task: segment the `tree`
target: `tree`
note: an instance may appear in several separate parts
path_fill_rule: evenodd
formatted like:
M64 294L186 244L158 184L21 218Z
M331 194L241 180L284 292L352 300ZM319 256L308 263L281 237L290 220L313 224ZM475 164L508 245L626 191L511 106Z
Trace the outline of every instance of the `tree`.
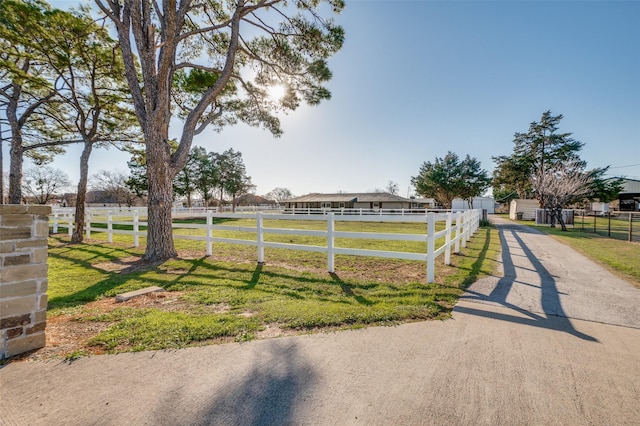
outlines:
M45 106L46 116L57 123L57 127L66 135L77 135L84 147L80 157L80 176L77 189L77 198L75 214L76 220L71 242L82 242L84 234L84 222L88 175L89 159L94 147L108 147L109 143L127 143L138 137L134 113L130 105L130 97L124 76L124 67L121 58L113 53L117 46L104 27L100 27L86 11L77 11L73 13L56 10L51 13L48 21L51 34L39 47L41 56L57 81L56 94L64 108Z
M222 206L224 193L228 194L232 199L232 208L235 212L236 198L241 195L248 192L253 186L251 182L251 178L246 174L246 168L243 161L241 152L235 151L232 148L225 151L221 154L217 156L216 166L219 172L219 178L218 182L220 195L220 206Z
M137 155L134 155L131 160L127 162L129 169L129 174L125 182L125 184L130 191L135 194L135 196L141 199L147 196L148 186L147 171L143 162L144 158Z
M265 198L275 201L279 204L293 197L292 192L287 188L277 187L265 195Z
M344 7L343 0L326 0L296 1L294 6L285 0L224 2L211 0L203 1L94 0L115 26L137 117L144 133L148 179L148 237L144 260L163 260L176 256L171 229L172 182L177 173L185 165L194 136L210 125L217 129L241 121L254 126L262 126L278 136L282 131L275 111L296 109L302 99L313 106L330 97L330 92L322 85L332 77L325 61L342 46L344 35L343 30L329 19L322 18L319 9L324 2L336 13ZM176 114L184 119L178 147L173 153L168 143L169 121ZM268 88L277 84L286 85L286 95L277 101L270 98Z
M187 196L187 206L192 208L192 194L196 192L197 188L196 183L200 173L199 167L199 154L198 147L194 147L190 152L185 166L182 170L178 172L174 180L173 187L175 193L181 196Z
M539 200L544 200L542 206L550 215L552 219L551 227L555 227L555 219L560 223L563 231L567 230L566 225L562 216L562 209L569 205L587 198L593 194L593 178L590 172L584 172L584 164L578 161L573 162L553 164L544 170L539 169L532 175L532 186L535 193Z
M0 4L0 108L4 114L11 134L10 139L9 204L19 204L22 199L23 156L28 155L41 165L51 159L51 155L61 151L58 146L64 142L53 143L48 140L52 130L41 114L44 106L49 103L57 103L55 87L47 68L38 54L38 47L47 37L47 31L51 9L43 2L36 0L21 1L17 0L2 0Z
M217 163L218 153L207 153L205 149L201 147L193 147L193 154L195 159L197 172L196 176L195 185L196 189L200 192L205 206L208 205L209 201L213 196L214 191L219 185L220 174L219 167Z
M473 208L473 198L483 194L488 188L491 182L491 178L488 176L487 171L481 168L481 164L478 160L467 155L460 165L461 169L461 189L458 196L467 202L469 208Z
M573 139L570 133L557 133L562 115L553 116L549 110L542 114L540 121L531 123L527 133L514 133L514 146L512 155L493 157L496 166L493 183L494 192L517 192L520 198L526 198L532 195L532 189L531 182L534 175L542 173L547 169L552 170L557 164L582 162L579 158L579 153L584 144ZM542 206L545 201L541 198L537 198ZM543 197L538 192L535 197Z
M591 187L592 191L590 197L591 200L596 200L607 203L617 199L624 186L624 178L605 178L604 176L610 167L608 167L594 169L588 172L592 180Z
M391 180L389 180L386 187L385 192L390 193L388 194L398 195L399 191L399 185L395 182Z
M23 190L26 195L32 197L37 204L44 204L53 199L58 191L70 185L69 177L63 171L47 166L42 167L37 167L24 171Z
M467 155L465 159L461 162L458 155L449 151L444 158L436 158L434 163L424 162L420 168L418 175L410 179L418 195L433 198L446 209L450 209L454 198L469 199L482 194L489 185L490 179L486 171L480 168L478 160Z
M102 191L107 195L115 200L119 205L123 204L130 208L133 205L137 197L127 186L126 184L128 177L126 173L121 171L114 171L102 170L95 174L91 178L91 188L94 190Z
M496 167L493 172L493 178L492 183L494 198L503 202L507 203L516 198L526 199L532 196L532 191L530 179L531 173L531 163L525 158L513 155L509 157L505 156L493 157Z

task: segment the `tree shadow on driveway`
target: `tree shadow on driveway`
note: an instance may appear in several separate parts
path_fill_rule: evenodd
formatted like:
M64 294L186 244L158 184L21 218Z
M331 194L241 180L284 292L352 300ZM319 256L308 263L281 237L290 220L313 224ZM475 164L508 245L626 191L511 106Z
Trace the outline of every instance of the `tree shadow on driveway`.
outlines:
M180 382L159 405L156 413L158 424L239 425L271 425L294 424L296 415L309 401L309 392L317 382L317 373L315 369L300 352L294 340L275 340L265 343L265 348L255 352L252 360L240 360L239 365L226 372L218 370L226 367L213 368L204 365L195 383ZM197 396L191 395L195 387Z
M562 331L585 340L597 342L598 340L575 329L563 309L554 276L547 270L518 234L521 227L498 225L498 229L502 248L502 262L504 270L504 276L499 279L489 295L468 288L461 300L481 302L500 305L518 312L524 317L471 308L466 306L456 306L453 312L458 312L538 327ZM519 280L513 257L521 255L513 254L505 235L508 230L515 241L533 267L532 271L536 273L540 280L540 298L543 315L533 312L515 304L507 301L508 295L514 289L514 285L521 285L529 287L538 287L535 285Z

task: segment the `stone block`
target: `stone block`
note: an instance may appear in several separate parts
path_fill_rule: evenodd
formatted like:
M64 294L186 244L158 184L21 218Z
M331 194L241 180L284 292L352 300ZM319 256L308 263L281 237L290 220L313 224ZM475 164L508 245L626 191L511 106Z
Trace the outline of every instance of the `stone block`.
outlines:
M28 240L20 241L15 242L15 245L16 249L28 248L33 247L47 247L47 238L35 238L37 239L32 239Z
M0 240L12 240L31 239L31 227L22 227L12 228L0 227Z
M47 216L52 213L51 212L51 207L49 206L37 205L29 205L27 209L28 214L36 215Z
M33 325L34 326L28 327L26 329L26 333L27 335L34 334L40 332L44 332L46 327L46 322L41 322Z
M0 282L4 283L11 282L19 282L42 278L47 276L47 264L37 264L33 265L21 265L9 267L3 267L0 273Z
M0 218L0 225L7 227L13 227L30 226L33 222L33 217L29 215L21 214L3 214Z
M48 302L48 295L46 294L41 294L39 298L39 301L38 310L46 310Z
M45 333L39 333L30 335L12 339L7 341L5 357L9 357L32 350L44 347L46 343L46 338Z
M27 211L27 206L25 205L0 205L0 214L4 215L7 214L25 214Z
M48 237L49 233L49 226L48 222L40 221L38 221L34 223L34 234L32 234L36 237Z
M36 294L38 290L38 284L36 280L23 281L25 282L13 283L8 284L6 283L0 284L0 298L4 299L11 298L22 297Z
M24 328L22 327L17 327L19 328L15 328L7 330L7 339L11 339L16 338L22 335L23 334Z
M0 317L5 318L27 313L29 314L34 311L39 310L38 305L38 300L35 294L30 296L10 299L0 299Z
M116 302L123 302L131 299L135 297L147 294L153 292L163 292L164 290L163 288L156 286L151 286L145 288L129 292L116 295Z
M33 250L33 254L32 259L33 263L45 263L47 260L48 254L47 247L43 247L39 248L34 248Z
M0 254L7 253L12 253L14 250L15 252L15 244L12 242L0 242Z
M46 321L46 310L43 310L35 312L34 317L34 322L36 322L37 323Z
M40 281L39 286L38 293L46 293L48 289L48 279L46 279Z
M2 266L11 266L29 264L31 260L31 256L28 254L19 254L21 255L8 256L4 257L2 261Z
M0 329L7 329L26 325L31 323L31 315L27 313L28 314L17 315L12 317L4 318L0 319Z

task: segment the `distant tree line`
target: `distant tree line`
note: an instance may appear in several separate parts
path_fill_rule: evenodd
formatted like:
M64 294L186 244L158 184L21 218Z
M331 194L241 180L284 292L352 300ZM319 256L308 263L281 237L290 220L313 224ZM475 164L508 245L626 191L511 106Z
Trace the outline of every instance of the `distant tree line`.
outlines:
M540 121L531 123L526 133L515 133L513 141L514 145L512 155L492 157L496 164L492 179L476 159L467 155L462 162L456 153L449 152L442 158L436 158L434 162L424 162L420 168L418 175L410 179L418 195L434 198L443 208L450 208L453 198L461 198L468 201L471 207L471 200L476 196L482 195L491 184L494 198L499 202L506 203L515 198L534 198L538 200L540 207L546 209L552 218L552 226L557 222L566 230L561 213L562 209L585 200L596 200L607 202L614 200L622 189L622 178L604 178L609 167L590 169L586 169L586 162L578 155L585 144L572 138L572 133L559 133L559 124L563 117L562 115L553 116L549 110L542 114Z
M222 153L208 152L203 147L195 146L190 150L185 167L177 173L173 181L173 193L186 198L187 206L191 208L195 196L199 195L205 205L223 205L225 194L230 200L235 211L237 197L253 191L255 187L247 173L241 152L229 149ZM139 197L147 196L148 182L144 152L139 150L128 164L131 173L125 182L128 188Z

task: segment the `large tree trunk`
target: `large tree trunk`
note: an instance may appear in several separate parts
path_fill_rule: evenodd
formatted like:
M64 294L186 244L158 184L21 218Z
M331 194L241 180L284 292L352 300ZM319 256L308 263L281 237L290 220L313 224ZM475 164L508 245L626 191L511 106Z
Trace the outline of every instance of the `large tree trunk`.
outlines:
M10 154L9 183L9 204L22 204L22 190L21 186L22 182L23 151L21 138L14 136L12 139Z
M143 259L154 262L177 257L172 234L172 211L173 189L172 184L175 173L171 171L171 155L169 145L166 141L162 141L162 133L153 135L159 139L154 141L147 141L146 148L147 157L148 197L148 215L147 244Z
M559 224L560 223L562 231L567 231L566 223L564 221L562 214L562 208L558 208L556 212L558 220Z
M6 112L11 128L10 166L9 171L9 204L22 204L22 178L23 156L22 136L15 110L11 102L10 101Z
M85 141L83 150L80 161L80 175L77 192L77 196L75 214L75 225L71 240L71 242L78 243L83 241L85 218L85 208L87 187L88 175L88 164L93 145L91 142Z

